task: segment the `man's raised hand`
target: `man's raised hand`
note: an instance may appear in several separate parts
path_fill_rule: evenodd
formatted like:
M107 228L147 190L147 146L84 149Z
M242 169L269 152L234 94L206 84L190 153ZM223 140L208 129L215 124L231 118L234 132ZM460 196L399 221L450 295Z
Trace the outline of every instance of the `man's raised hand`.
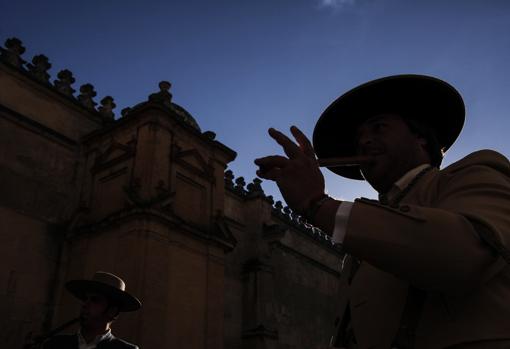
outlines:
M300 214L303 214L311 202L324 195L324 178L319 168L312 145L306 136L297 128L297 127L292 126L290 130L295 139L297 144L290 139L284 134L279 131L272 128L268 130L269 134L282 148L287 157L278 155L274 155L261 158L255 160L255 164L259 166L257 173L259 177L275 181L277 184L283 197L291 209Z

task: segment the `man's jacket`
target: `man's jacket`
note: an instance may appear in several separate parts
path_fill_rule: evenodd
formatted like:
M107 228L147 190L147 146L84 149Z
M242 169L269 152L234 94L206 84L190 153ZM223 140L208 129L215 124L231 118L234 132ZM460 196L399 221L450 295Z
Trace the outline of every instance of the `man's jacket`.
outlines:
M58 335L51 338L46 341L43 345L43 349L78 349L79 347L78 337L76 333L71 335ZM134 345L116 337L112 335L108 338L102 341L97 344L96 349L138 349L138 346Z
M471 154L442 170L433 169L423 175L400 202L383 205L376 201L361 199L354 203L348 223L344 245L346 252L363 261L352 279L343 278L341 303L343 308L350 306L353 328L359 349L389 349L398 331L410 285L425 292L425 297L416 326L415 349L437 349L459 344L494 339L510 339L510 267L494 247L496 243L510 250L510 163L505 157L495 151L483 150Z

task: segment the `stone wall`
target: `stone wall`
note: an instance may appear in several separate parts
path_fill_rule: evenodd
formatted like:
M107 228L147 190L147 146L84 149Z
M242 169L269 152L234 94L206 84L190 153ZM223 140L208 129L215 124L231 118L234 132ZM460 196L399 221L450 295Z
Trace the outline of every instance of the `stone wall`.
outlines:
M242 177L236 178L226 167L236 156L235 152L215 139L214 132L201 130L195 119L184 109L173 102L169 82L159 83L159 91L150 95L146 101L124 110L115 117L113 97L105 96L97 107L94 88L91 84L82 85L77 93L73 87L74 77L70 71L62 69L52 83L47 72L51 65L44 55L35 56L29 64L21 57L25 49L20 41L14 38L6 41L5 48L0 48L0 263L0 308L2 312L0 340L5 348L19 349L34 337L78 315L80 303L65 291L65 281L90 277L99 269L119 275L126 281L128 291L143 300L141 311L121 315L113 327L116 334L145 348L255 348L319 348L327 344L334 322L340 255L325 235L264 193L258 178L247 185Z
M228 170L225 177L227 194L225 205L225 215L231 221L232 231L237 241L236 248L226 258L225 276L226 280L225 301L225 348L284 348L303 349L327 347L332 333L335 319L338 315L336 311L341 254L331 243L328 237L319 230L308 225L279 202L273 203L272 198L264 195L258 179L247 185L242 177L236 178Z

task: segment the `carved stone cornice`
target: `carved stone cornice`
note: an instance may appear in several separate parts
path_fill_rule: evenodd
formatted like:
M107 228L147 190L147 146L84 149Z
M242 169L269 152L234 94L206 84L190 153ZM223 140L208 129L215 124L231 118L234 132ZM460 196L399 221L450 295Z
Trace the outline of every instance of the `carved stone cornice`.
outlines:
M215 181L214 172L212 165L208 164L201 154L195 149L182 150L180 146L176 144L173 144L172 149L172 161L178 164L205 179L212 183L216 182Z
M233 250L237 244L237 240L234 236L230 229L228 222L223 215L219 214L215 218L211 232L211 237L217 241L224 246L224 251L228 252Z
M105 150L99 152L95 159L94 165L91 169L92 173L96 173L100 171L127 160L134 157L136 150L135 143L130 143L127 145L122 144L112 139L108 145L107 145Z
M113 213L97 222L87 223L76 227L66 235L66 239L71 240L97 234L124 224L129 224L134 220L159 221L164 227L160 234L164 236L169 228L176 232L188 234L194 238L219 247L226 251L231 251L235 246L236 241L232 237L230 240L223 229L222 236L218 236L218 233L212 233L211 231L191 224L172 212L163 212L161 209L137 207L129 207ZM158 231L154 231L154 234L158 235Z
M170 191L164 187L164 183L160 181L155 189L156 189L157 194L149 198L143 198L140 192L141 186L139 180L135 179L129 186L124 186L123 189L127 203L127 207L147 208L151 208L160 210L164 212L171 212L172 208L173 200L175 195L175 191Z

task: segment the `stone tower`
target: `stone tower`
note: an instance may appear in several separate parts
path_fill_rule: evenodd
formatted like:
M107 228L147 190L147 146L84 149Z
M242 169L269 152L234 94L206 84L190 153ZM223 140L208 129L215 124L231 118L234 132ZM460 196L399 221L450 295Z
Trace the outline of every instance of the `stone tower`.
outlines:
M62 323L77 315L80 304L63 290L65 280L88 278L97 270L111 271L125 279L129 291L144 301L142 310L133 314L123 314L116 331L146 347L223 348L224 254L235 246L235 241L223 223L224 189L224 170L237 153L215 140L212 132L202 132L192 116L172 101L169 82L160 82L160 91L149 96L147 101L125 111L123 117L117 120L112 119L113 98L104 98L101 107L96 111L92 84L83 85L77 98L69 94L70 84L62 80L51 85L41 72L37 75L20 65L21 42L12 39L2 51L0 70L1 139L2 145L2 209L1 213L2 231L3 278L9 302L3 304L6 335L1 341L21 347L20 336L26 330ZM20 266L20 254L25 257Z

